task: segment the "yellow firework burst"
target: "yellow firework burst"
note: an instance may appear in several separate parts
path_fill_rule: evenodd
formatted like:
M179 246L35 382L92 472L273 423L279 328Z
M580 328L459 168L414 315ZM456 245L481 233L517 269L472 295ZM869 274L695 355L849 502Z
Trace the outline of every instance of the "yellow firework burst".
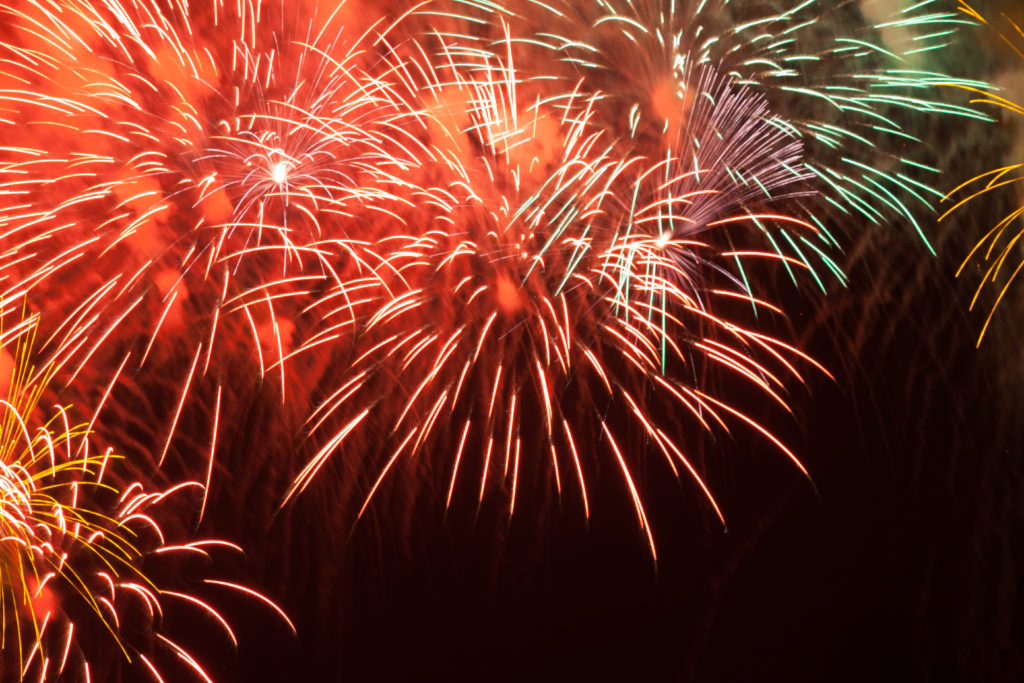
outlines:
M184 669L200 680L211 680L201 664L165 627L162 613L169 602L181 603L206 615L233 645L238 643L227 619L202 596L151 578L150 570L182 556L209 555L219 549L240 550L233 544L213 539L174 544L157 519L164 504L202 485L187 481L156 492L137 482L125 484L115 471L120 458L109 450L99 453L90 450L90 424L75 424L70 407L55 405L48 411L40 403L52 374L52 365L37 372L30 364L36 320L32 318L15 330L9 348L0 350L0 380L8 387L0 403L0 666L6 680L86 680L115 678L131 667L149 673L158 680L173 671L177 681ZM284 616L272 602L242 585L205 578L200 583L256 597Z
M943 200L954 204L940 216L940 221L972 202L997 191L1004 192L1013 191L1017 192L1016 207L1001 219L978 240L957 271L958 278L969 264L976 262L983 271L983 276L974 293L970 306L972 310L978 304L982 291L991 286L998 289L978 338L979 346L1000 303L1024 267L1024 259L1019 258L1021 241L1024 236L1024 191L1020 188L1024 180L1024 159L1020 162L1005 164L974 177L953 189ZM1012 92L1004 96L988 90L959 84L955 85L978 95L971 103L994 106L1014 115L1024 116L1024 107ZM998 34L1001 40L1024 61L1024 29L1011 17L1003 12L999 18L1012 29ZM979 22L996 30L993 24L964 0L960 1L960 10Z

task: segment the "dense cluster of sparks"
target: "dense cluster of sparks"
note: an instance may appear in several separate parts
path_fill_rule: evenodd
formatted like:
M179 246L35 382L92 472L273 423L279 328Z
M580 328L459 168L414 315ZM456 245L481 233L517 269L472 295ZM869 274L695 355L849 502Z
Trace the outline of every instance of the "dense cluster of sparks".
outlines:
M967 18L926 1L852 35L822 35L821 12L860 12L849 3L788 2L781 11L734 0L527 0L517 3L439 0L385 10L360 2L8 0L0 4L0 272L6 326L16 325L16 302L26 301L43 338L35 357L70 387L85 381L113 388L123 373L144 374L156 358L176 360L177 403L154 467L163 464L191 395L216 393L208 463L199 485L204 509L214 463L220 407L233 396L222 354L240 354L265 381L314 397L300 437L312 447L305 469L279 487L284 505L309 487L328 463L356 452L373 483L358 503L361 516L399 461L429 460L447 508L459 500L503 499L511 517L523 486L552 487L590 513L588 482L607 466L622 480L653 557L656 549L636 468L653 452L675 476L688 479L724 522L700 455L705 433L752 429L804 472L800 459L747 407L762 402L787 410L787 392L817 362L771 332L783 312L769 271L780 269L795 283L843 280L834 258L844 228L904 222L923 236L919 211L941 195L931 188L937 170L914 157L912 116L980 116L937 97L939 83L982 88L921 66ZM31 437L28 404L8 406L14 420L3 441L8 547L3 559L5 600L14 600L21 669L45 679L74 652L75 621L48 596L59 579L88 604L129 660L154 663L117 630L117 596L135 592L157 624L161 601L177 596L226 621L199 599L151 586L137 568L145 553L207 552L202 541L169 547L145 510L170 495L105 481L109 457L86 450L92 433L105 438L101 419L78 431L51 419ZM84 485L110 491L117 504L102 516L81 506ZM204 678L198 663L154 626L155 637ZM158 542L140 550L138 524L151 528Z

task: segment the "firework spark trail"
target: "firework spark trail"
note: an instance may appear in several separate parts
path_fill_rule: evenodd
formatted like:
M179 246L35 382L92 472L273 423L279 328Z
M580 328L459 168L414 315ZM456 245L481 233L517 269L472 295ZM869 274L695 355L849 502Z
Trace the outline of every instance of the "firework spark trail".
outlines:
M110 451L89 455L89 427L73 425L69 408L57 406L48 417L38 405L53 369L43 372L43 382L32 383L33 369L29 364L34 331L8 347L16 352L0 351L9 362L9 385L0 422L0 599L3 605L3 668L21 680L91 680L95 676L105 678L129 666L157 677L190 675L200 680L211 680L200 662L164 626L164 610L179 601L224 632L226 644L237 646L237 639L226 617L205 596L188 587L186 580L155 583L152 572L159 567L181 572L183 559L199 555L210 560L223 550L242 551L234 544L214 539L172 542L159 521L173 502L199 483L185 482L155 493L139 482L119 486L119 458ZM235 591L249 591L244 586L204 579ZM271 605L290 626L287 617L262 595L252 594Z
M977 345L980 345L997 309L1024 266L1024 259L1014 267L1011 262L1017 258L1018 245L1024 233L1019 223L1024 212L1024 206L1020 206L1005 216L980 239L966 257L956 273L959 278L967 266L979 258L986 266L970 304L971 311L977 305L983 289L988 285L996 285L997 293L978 336ZM940 221L974 201L995 191L1019 190L1019 184L1024 182L1024 163L1010 163L970 179L952 190L943 200L944 204L953 203L940 217ZM1024 116L1024 104L1012 94L1007 97L996 94L991 87L973 86L952 82L950 85L965 89L977 95L972 104L993 105L1015 115ZM1003 18L1014 30L999 36L1019 58L1024 59L1024 29L1004 14ZM959 11L983 24L990 25L989 21L965 0L961 0Z

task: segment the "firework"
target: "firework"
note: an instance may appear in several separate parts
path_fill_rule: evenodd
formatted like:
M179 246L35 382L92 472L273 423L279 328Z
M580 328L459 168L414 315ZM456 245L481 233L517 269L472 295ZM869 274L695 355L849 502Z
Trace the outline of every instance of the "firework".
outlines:
M159 522L169 506L202 485L190 481L159 491L150 491L139 482L119 486L119 457L110 451L91 453L88 425L74 425L70 408L58 406L47 417L39 403L51 371L44 372L42 382L28 382L34 374L28 362L34 332L30 331L19 339L14 357L4 349L9 385L0 422L0 600L3 606L2 653L5 678L43 680L113 680L130 668L162 680L162 675L182 676L187 670L198 680L211 680L199 661L164 624L164 611L170 608L190 610L222 632L225 645L238 645L230 624L203 590L192 588L180 575L198 555L207 562L223 551L241 552L237 545L215 539L174 542ZM200 586L255 596L287 621L287 617L271 601L241 585L205 576L198 580Z
M972 310L978 303L982 290L989 286L997 287L997 293L976 342L979 346L999 305L1024 266L1024 261L1014 266L1016 246L1024 233L1019 224L1024 209L1022 205L1007 214L976 243L957 271L958 278L969 264L977 263L983 274L969 306ZM1012 163L974 177L955 188L942 201L953 204L939 218L943 220L966 205L992 192L1008 192L1024 180L1022 173L1023 163ZM1015 115L1024 115L1024 107L1009 97L998 95L989 87L952 84L978 95L971 104L993 105ZM1014 30L1000 38L1023 60L1024 30L1010 18L1004 15L1005 19ZM961 0L960 11L983 24L989 24L986 18L965 1Z

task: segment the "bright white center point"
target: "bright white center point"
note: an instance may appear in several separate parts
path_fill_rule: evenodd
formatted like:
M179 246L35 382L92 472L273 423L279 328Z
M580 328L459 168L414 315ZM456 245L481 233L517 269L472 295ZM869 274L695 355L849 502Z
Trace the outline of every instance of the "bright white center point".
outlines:
M275 164L271 169L271 178L273 182L279 185L285 183L288 178L289 167L287 162L282 161Z

